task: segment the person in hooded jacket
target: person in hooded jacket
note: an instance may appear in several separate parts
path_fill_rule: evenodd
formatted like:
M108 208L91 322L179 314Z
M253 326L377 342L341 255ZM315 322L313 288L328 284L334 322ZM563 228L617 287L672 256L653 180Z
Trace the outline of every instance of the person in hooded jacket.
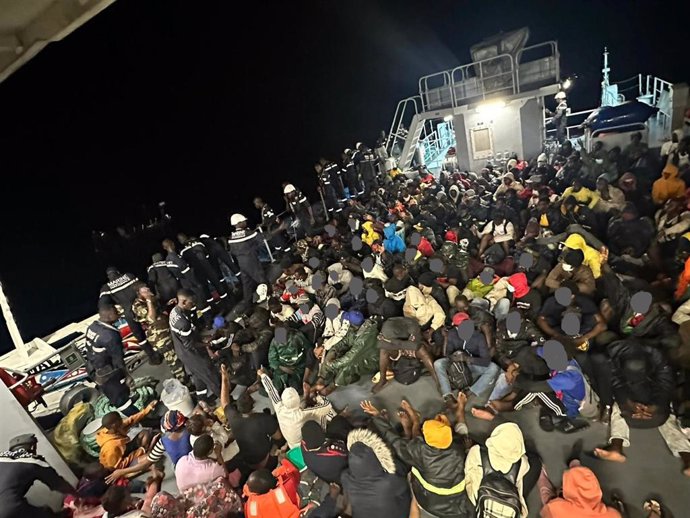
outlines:
M599 482L595 474L589 468L582 466L579 460L573 459L569 464L569 469L564 471L562 481L562 495L558 496L554 487L548 479L547 475L543 468L539 481L540 496L544 505L540 512L540 518L622 518L621 512L603 503L603 493Z
M584 253L579 249L573 249L567 251L563 256L563 260L560 262L550 271L545 280L545 286L552 291L556 291L564 282L569 281L573 282L577 285L578 291L584 295L591 296L596 292L596 282L590 267L584 264Z
M327 423L336 415L329 400L320 396L316 396L314 407L301 408L300 394L293 387L288 387L283 390L282 395L279 395L271 379L262 368L256 372L273 405L281 432L288 444L289 448L299 447L302 440L302 427L305 422L311 420L318 421L322 429L326 428Z
M256 307L248 320L245 330L250 332L252 337L251 341L241 346L242 351L250 354L251 360L250 364L253 370L258 370L260 366L268 364L268 353L271 341L274 335L273 328L269 325L270 314L267 309L260 307Z
M667 200L677 198L684 198L686 187L685 182L678 177L679 171L676 165L669 163L663 169L661 178L657 179L652 186L652 200L657 205L663 205Z
M505 474L509 473L515 464L519 462L519 467L516 480L516 486L520 495L522 507L522 518L529 516L525 496L529 493L536 482L535 474L539 473L541 465L537 456L528 456L525 447L523 435L518 425L514 423L505 423L496 427L483 445L475 445L469 450L464 464L465 468L465 490L470 502L475 505L484 474L484 464L488 462L492 470Z
M411 497L409 485L404 477L396 473L396 467L392 452L387 444L375 433L366 429L357 429L350 432L347 438L348 466L341 476L341 483L352 508L352 518L384 517L389 518L408 518L410 511Z
M651 220L646 217L640 217L638 209L635 204L631 202L627 202L619 215L612 217L609 221L607 229L606 241L611 253L615 256L628 255L635 258L640 258L646 253L650 246L655 234L654 226Z
M374 417L374 422L386 442L390 444L399 459L411 469L410 485L416 502L420 509L433 516L448 518L465 518L466 514L463 504L465 500L466 478L462 468L465 464L465 455L464 448L453 440L453 430L446 415L438 414L435 418L424 421L421 425L421 433L417 435L413 433L411 438L403 437L397 434L390 422L382 416L378 410L364 403L361 408ZM459 421L456 427L457 434L466 434L466 425ZM464 405L458 406L464 414Z
M507 289L509 297L498 300L493 310L497 321L503 320L509 312L511 308L515 308L525 315L526 318L535 321L541 308L542 300L540 293L535 289L530 288L526 275L524 272L518 272L508 277L508 282Z
M405 244L402 238L396 234L396 225L389 223L384 226L383 232L384 236L383 245L386 251L391 254L400 253L404 253L406 249Z

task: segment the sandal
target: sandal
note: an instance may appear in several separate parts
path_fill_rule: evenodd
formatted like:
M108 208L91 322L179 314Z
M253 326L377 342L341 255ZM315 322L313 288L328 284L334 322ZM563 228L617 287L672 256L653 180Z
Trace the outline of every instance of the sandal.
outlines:
M643 510L648 513L656 513L660 518L664 518L664 510L661 505L657 500L653 499L646 499L643 504Z

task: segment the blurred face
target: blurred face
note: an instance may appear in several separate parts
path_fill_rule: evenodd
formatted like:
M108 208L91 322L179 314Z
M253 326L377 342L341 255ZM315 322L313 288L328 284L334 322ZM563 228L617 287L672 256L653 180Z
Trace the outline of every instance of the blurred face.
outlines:
M467 312L468 306L467 302L466 301L461 299L462 300L456 300L455 303L455 307L458 311L459 312Z
M115 308L108 308L100 312L101 317L101 321L108 324L112 324L118 320L118 314Z
M144 286L139 289L138 293L140 298L145 299L152 298L153 294L148 286Z
M263 201L259 198L255 198L253 201L253 203L256 209L261 209L263 206Z
M195 305L192 297L184 296L185 295L178 297L178 304L182 309L187 311L191 311L194 306Z
M549 203L543 200L542 200L537 203L537 208L539 212L543 214L544 213L548 210L549 204Z

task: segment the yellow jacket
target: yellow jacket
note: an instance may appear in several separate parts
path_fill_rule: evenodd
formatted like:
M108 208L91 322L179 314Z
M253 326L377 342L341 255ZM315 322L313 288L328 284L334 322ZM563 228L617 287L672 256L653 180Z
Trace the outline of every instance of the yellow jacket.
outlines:
M436 330L444 325L446 316L442 308L430 294L430 288L428 293L423 293L417 286L410 286L407 290L403 307L403 313L405 317L415 319L422 327L431 320L431 329Z
M370 221L366 221L362 226L363 232L361 236L363 242L370 246L377 240L381 240L381 236L374 229L374 224Z
M592 209L596 205L600 198L598 191L593 191L583 186L578 192L573 191L573 187L566 188L561 197L562 200L564 200L570 196L573 196L579 204L583 204L587 203L589 208Z
M590 268L595 279L601 277L601 268L602 258L600 252L589 246L581 235L577 234L572 234L565 240L564 245L570 249L578 249L582 251L584 255L584 259L583 264Z
M96 441L100 449L99 461L101 465L107 469L116 469L121 468L120 464L125 455L126 450L129 439L126 434L120 434L112 432L105 428L101 428L96 435ZM151 409L148 406L133 416L123 419L123 426L127 429L140 422L150 413Z

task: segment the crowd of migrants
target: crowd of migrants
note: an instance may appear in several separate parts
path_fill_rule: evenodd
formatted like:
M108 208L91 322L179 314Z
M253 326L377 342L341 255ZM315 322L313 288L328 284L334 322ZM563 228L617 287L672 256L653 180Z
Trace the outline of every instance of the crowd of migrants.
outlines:
M100 449L99 464L87 466L77 489L69 487L36 453L36 437L19 436L1 456L2 517L61 515L30 507L22 497L35 478L67 494L74 516L228 517L405 518L424 512L436 517L528 517L526 496L536 485L543 507L528 514L551 518L620 517L625 512L622 501L604 503L598 477L573 454L561 481L549 478L537 451L529 451L511 415L530 405L539 406L538 425L546 432L571 435L596 420L609 424L610 434L592 454L603 460L624 464L630 443L629 428L657 428L684 474L690 477L690 444L681 422L690 409L685 374L690 367L690 213L685 189L690 179L689 142L675 135L656 158L635 133L626 149L575 150L567 140L552 158L542 154L530 162L515 157L499 168L487 167L478 172L443 172L436 178L422 169L416 176L385 168L385 153L362 145L343 154L342 168L323 159L315 168L324 209L322 217L292 183L282 185L287 210L280 214L256 197L262 228L254 231L243 214L232 214L230 239L177 235L177 243L167 238L149 268L148 284L110 267L99 303L99 318L87 330L88 373L118 412L106 413L96 437ZM191 416L172 409L132 438L127 432L139 422L151 422L157 401L139 410L131 392L132 379L124 364L121 334L114 324L123 316L152 363L167 362L174 378L193 389L197 405ZM377 395L395 383L414 386L425 375L431 376L442 413L424 417L405 399L394 416L363 400L360 412L335 408L328 397L338 388L355 383ZM160 460L172 461L179 495L161 491ZM466 416L498 423L485 441L475 442ZM269 397L273 412L253 411L257 391ZM655 518L663 514L659 501L649 500L644 509ZM260 258L269 246L276 262L272 271ZM149 476L142 489L138 476Z

